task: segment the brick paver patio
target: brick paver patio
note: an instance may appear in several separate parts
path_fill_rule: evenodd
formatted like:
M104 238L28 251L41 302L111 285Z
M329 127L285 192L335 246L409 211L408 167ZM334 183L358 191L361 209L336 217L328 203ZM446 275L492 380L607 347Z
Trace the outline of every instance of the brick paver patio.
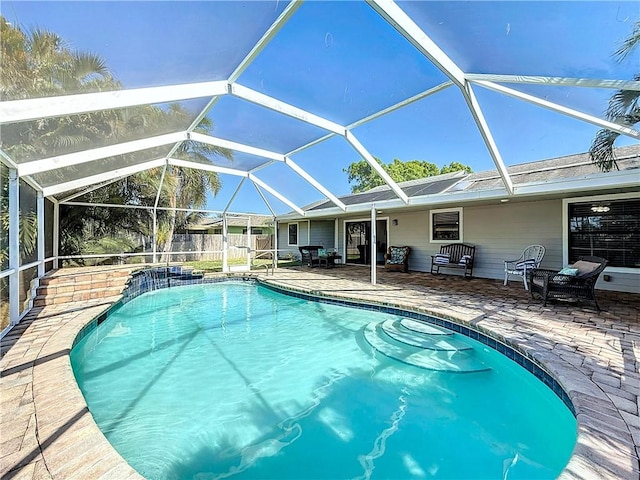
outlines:
M603 310L600 314L587 305L550 304L545 308L539 300L533 300L517 281L505 287L499 280L465 279L455 276L379 271L377 286L369 283L369 269L364 267L343 267L334 269L306 268L280 269L273 275L258 275L263 280L286 288L327 296L358 299L365 302L396 305L450 319L473 327L512 345L544 365L564 387L576 408L579 430L578 443L562 478L575 479L639 479L640 431L639 403L640 393L640 294L597 292ZM2 341L0 419L0 474L3 479L72 479L140 478L112 448L94 423L74 379L68 355L74 339L80 329L118 300L118 296L33 309Z

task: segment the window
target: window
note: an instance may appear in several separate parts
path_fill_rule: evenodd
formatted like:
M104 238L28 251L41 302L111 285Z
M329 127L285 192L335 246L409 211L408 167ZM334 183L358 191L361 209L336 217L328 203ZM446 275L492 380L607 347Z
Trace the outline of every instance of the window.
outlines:
M296 223L290 223L292 224L288 224L288 245L297 245L298 243L298 224Z
M575 261L582 256L598 256L608 259L608 267L640 268L640 199L628 199L602 200L594 199L590 201L575 203L569 203L568 208L568 259L570 263Z
M454 208L456 209L438 210L432 210L430 214L431 242L437 243L442 242L462 241L462 208Z

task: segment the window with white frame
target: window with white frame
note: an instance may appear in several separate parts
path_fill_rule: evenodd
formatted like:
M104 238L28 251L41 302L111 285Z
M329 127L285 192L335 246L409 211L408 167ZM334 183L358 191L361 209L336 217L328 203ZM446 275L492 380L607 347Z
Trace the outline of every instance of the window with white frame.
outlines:
M299 245L298 244L298 223L291 223L289 224L288 225L288 245L293 246Z
M462 208L455 208L451 209L430 210L430 221L431 243L443 243L461 241L463 240L462 219Z
M597 256L607 259L609 267L635 268L640 269L640 198L623 198L621 199L593 199L586 201L579 201L568 203L568 259L570 263L575 261L584 256Z

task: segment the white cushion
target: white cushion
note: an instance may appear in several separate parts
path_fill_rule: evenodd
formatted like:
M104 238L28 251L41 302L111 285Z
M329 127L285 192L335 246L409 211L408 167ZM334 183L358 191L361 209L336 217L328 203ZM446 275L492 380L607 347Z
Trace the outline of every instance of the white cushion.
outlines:
M459 265L468 265L471 261L472 258L471 255L464 255L460 258Z
M433 263L436 264L448 264L450 259L450 255L448 254L443 254L439 253L434 255Z
M518 270L531 269L535 267L536 267L536 261L532 259L528 259L521 262L516 263L515 268Z

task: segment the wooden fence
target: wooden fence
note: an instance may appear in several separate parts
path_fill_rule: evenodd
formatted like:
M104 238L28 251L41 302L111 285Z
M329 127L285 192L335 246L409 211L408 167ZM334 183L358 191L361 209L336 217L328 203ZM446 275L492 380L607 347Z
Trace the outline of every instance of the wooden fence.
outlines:
M171 261L178 261L217 260L222 261L223 237L221 234L180 234L173 236L172 246L171 250L174 252L184 252L186 255L171 255ZM269 250L273 248L273 240L271 235L263 235L227 234L228 254L228 259L246 259L248 242L250 237L250 246L252 253L252 258L263 258L268 259L272 258L272 254L265 252L256 252L256 250ZM217 253L197 253L191 254L188 252L219 252Z

